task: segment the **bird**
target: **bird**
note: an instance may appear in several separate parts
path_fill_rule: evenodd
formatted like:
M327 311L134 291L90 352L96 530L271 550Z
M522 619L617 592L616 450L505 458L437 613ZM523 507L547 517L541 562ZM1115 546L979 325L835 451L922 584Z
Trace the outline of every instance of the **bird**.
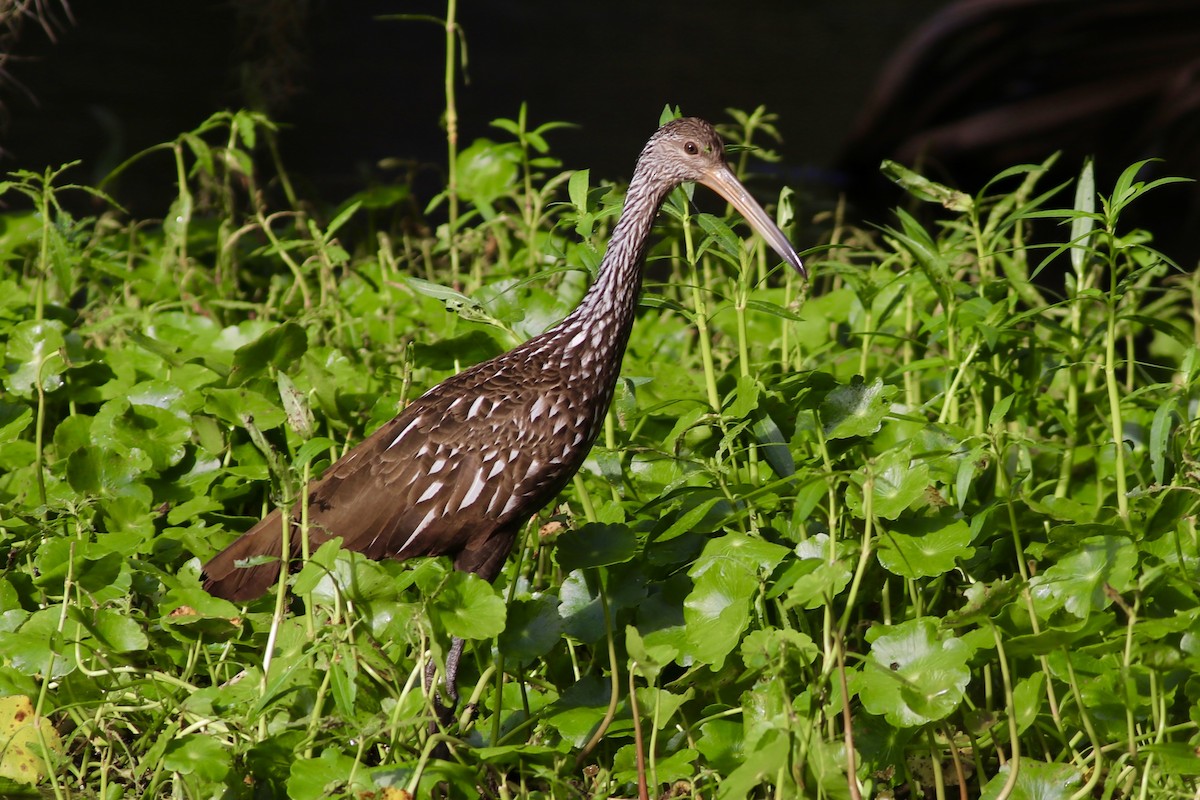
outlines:
M805 279L805 267L786 236L728 168L722 138L709 123L697 118L680 118L663 124L649 139L637 160L622 210L594 281L576 308L554 326L509 351L457 373L425 392L328 468L306 491L310 545L341 537L343 547L376 559L450 555L455 568L491 581L497 577L522 526L561 492L583 463L604 422L633 325L648 239L655 219L669 191L687 181L708 186L737 209L776 252ZM202 566L203 585L209 593L233 601L253 600L278 582L283 564L299 557L299 535L289 536L291 552L283 554L282 510L276 509ZM455 636L447 654L444 678L450 707L457 703L457 673L464 642ZM428 692L436 673L431 659L424 680ZM287 511L298 528L302 510L297 504Z

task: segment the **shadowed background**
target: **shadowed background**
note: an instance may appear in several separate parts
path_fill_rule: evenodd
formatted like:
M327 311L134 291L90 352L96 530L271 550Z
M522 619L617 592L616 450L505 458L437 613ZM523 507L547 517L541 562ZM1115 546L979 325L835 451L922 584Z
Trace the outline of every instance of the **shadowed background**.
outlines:
M521 102L528 101L531 124L563 119L580 127L551 134L552 151L569 168L592 168L605 177L628 176L636 153L667 102L714 121L726 120L724 108L768 106L786 138L772 172L826 206L843 192L861 218L884 222L902 194L878 177L879 160L892 157L970 192L1003 168L1065 151L1054 179L1076 175L1083 157L1095 155L1102 192L1128 163L1151 156L1167 159L1153 174L1200 176L1200 4L1191 0L948 0L761 2L736 10L716 2L614 2L595 4L508 1L460 3L459 21L466 35L467 64L458 91L461 147L480 135L505 139L488 121L516 115ZM433 194L443 186L443 28L422 19L380 19L384 14L444 15L444 3L264 1L149 4L132 0L75 0L67 10L51 5L53 39L31 20L5 49L0 170L34 169L82 158L76 181L95 183L128 156L194 127L215 110L242 107L261 109L287 127L281 140L286 167L317 197L334 204L368 184L395 179L378 165L391 156L428 165L417 185ZM1164 250L1190 268L1197 256L1200 203L1195 185L1162 188L1136 207L1134 223L1152 228ZM144 165L124 176L117 195L135 214L162 214L175 190Z

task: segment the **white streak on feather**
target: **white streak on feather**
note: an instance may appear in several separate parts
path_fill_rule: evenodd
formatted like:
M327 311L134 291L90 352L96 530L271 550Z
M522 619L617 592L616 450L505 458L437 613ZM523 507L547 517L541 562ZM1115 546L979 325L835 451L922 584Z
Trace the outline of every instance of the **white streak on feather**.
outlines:
M531 409L530 414L530 420L536 420L546 412L547 406L544 396L539 395ZM553 415L553 408L551 408L551 415Z
M415 528L413 532L397 552L401 552L409 546L429 524L433 519L435 515L435 509L431 508L419 524Z
M474 418L479 411L485 399L484 395L479 395L469 409L466 416L469 419Z
M506 462L498 459L493 465L487 477L489 480L493 478L503 470L506 465Z
M418 498L417 503L421 503L429 499L437 494L442 489L443 485L441 481L435 481L428 487L422 495Z
M421 422L422 418L419 414L407 425L397 435L387 449L394 447L405 437L405 435Z
M521 501L522 498L513 493L509 498L501 512L501 516L505 515L517 507Z
M487 484L482 476L482 470L476 473L475 478L459 506L459 510L466 509L476 501Z

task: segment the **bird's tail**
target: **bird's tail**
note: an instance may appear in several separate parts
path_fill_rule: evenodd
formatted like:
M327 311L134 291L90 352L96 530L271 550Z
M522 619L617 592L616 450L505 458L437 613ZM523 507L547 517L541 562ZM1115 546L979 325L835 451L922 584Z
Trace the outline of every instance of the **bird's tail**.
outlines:
M278 508L202 566L202 575L205 590L213 595L233 601L247 601L262 595L278 581L282 560L282 535L280 512ZM273 559L249 566L240 566L238 562L263 557Z

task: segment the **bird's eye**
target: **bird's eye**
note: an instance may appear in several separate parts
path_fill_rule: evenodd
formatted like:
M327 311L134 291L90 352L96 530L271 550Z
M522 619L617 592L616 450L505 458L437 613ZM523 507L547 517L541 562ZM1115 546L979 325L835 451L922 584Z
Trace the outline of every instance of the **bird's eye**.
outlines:
M691 155L695 155L699 153L699 148L695 142L689 141L685 143L684 148L687 153Z

